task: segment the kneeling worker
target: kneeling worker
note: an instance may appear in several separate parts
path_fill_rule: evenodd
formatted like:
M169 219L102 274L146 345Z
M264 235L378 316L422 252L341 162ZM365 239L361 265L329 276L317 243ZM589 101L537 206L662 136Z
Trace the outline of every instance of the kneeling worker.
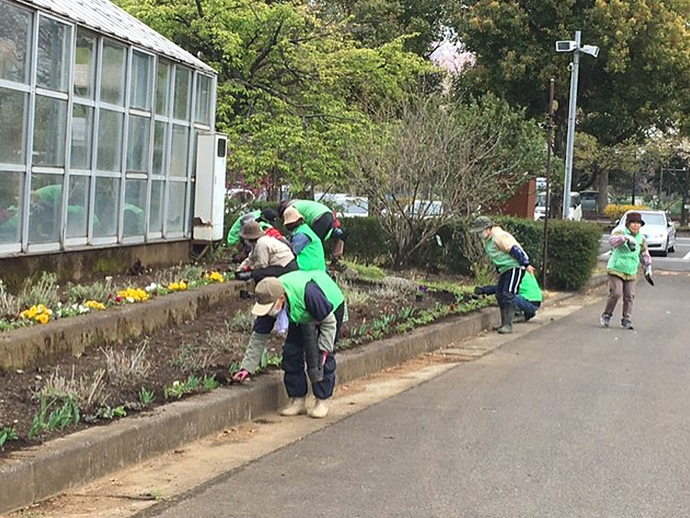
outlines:
M531 320L536 314L543 300L543 294L536 278L531 272L525 271L522 281L521 281L518 293L515 298L515 302L518 309L522 311L525 322ZM490 295L495 294L497 290L497 286L493 285L487 286L479 286L475 288L474 293L478 295Z
M311 383L313 393L316 398L315 406L308 412L312 418L324 418L329 410L326 400L332 396L335 384L335 372L336 368L335 349L342 326L344 311L344 296L335 282L324 271L298 271L285 274L279 278L269 277L258 283L255 290L257 301L251 312L256 316L273 315L285 311L289 321L288 333L283 349L284 384L291 403L280 413L285 416L294 416L307 413L306 398L308 390L307 377Z

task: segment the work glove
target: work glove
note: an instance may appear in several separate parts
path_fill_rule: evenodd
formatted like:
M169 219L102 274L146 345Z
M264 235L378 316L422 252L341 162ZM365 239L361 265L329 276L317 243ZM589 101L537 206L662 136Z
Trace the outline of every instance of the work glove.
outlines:
M636 243L634 237L629 235L624 237L627 243L629 249L633 252L636 250Z
M645 278L650 285L655 286L654 281L652 277L652 266L650 265L645 268Z
M485 291L483 287L481 286L476 286L474 289L474 294L477 295L484 295L485 293Z
M312 384L317 383L323 380L323 361L321 352L318 346L318 330L315 324L305 324L300 326L302 329L302 337L308 376Z
M247 270L248 271L236 271L235 274L235 279L238 280L243 281L247 281L251 279L251 271Z
M240 383L246 380L249 376L249 372L245 369L240 369L239 371L232 376L232 380Z

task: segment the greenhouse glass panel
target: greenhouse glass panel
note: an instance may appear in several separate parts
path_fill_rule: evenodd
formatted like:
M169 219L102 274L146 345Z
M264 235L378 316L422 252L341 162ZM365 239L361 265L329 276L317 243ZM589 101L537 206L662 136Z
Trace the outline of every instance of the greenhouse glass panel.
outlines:
M188 137L189 131L187 127L175 125L173 126L170 171L170 176L185 177L187 174L188 142Z
M165 174L164 165L167 131L167 123L158 121L155 122L154 137L153 162L152 171L153 174L161 175Z
M138 236L143 236L145 232L145 216L147 185L147 181L138 179L127 179L125 186L125 194L124 215L123 234L125 237Z
M131 76L130 105L131 107L147 111L151 109L151 96L152 60L150 56L133 50Z
M184 214L186 194L186 182L169 182L169 189L168 211L167 220L167 228L168 232L182 232L184 228Z
M152 233L158 233L162 232L162 224L163 222L162 213L164 205L164 181L152 181L151 186L151 202L149 210L149 231Z
M93 99L95 91L96 46L97 42L96 38L81 30L77 31L77 41L75 59L74 82L74 95L84 98Z
M69 60L71 44L71 27L47 17L41 17L39 23L38 46L37 79L37 85L47 89L63 92L67 92L70 60Z
M104 171L121 171L122 138L123 118L123 114L109 110L103 109L100 112L98 135L98 156L97 165L99 170Z
M187 69L177 66L175 74L175 88L173 108L173 117L182 120L189 120L189 106L190 94L189 96L191 72Z
M63 179L63 175L33 174L31 182L30 207L29 214L29 244L37 244L58 242L60 233Z
M73 111L71 138L71 152L70 163L72 169L80 169L85 170L91 168L92 141L93 129L93 119L94 109L84 105L74 104Z
M0 244L10 244L19 243L21 235L21 205L22 189L24 177L24 173L20 173L0 172Z
M89 195L90 177L86 176L70 176L69 180L68 197L66 238L82 238L87 236L87 229L89 209Z
M124 104L124 87L126 56L124 47L108 42L104 42L103 47L103 53L101 71L101 86L100 97L101 101L120 106Z
M169 63L159 60L157 70L156 99L156 115L168 116L169 101L170 93L169 81L171 66Z
M129 119L128 145L127 162L127 170L134 172L147 172L150 146L150 118L131 115Z
M67 101L37 95L35 107L34 139L33 154L33 164L37 166L56 167L65 167L65 154L67 107Z
M0 163L11 164L24 164L26 160L25 151L26 125L27 119L28 94L8 89L0 88Z
M95 182L95 202L94 211L95 215L93 229L93 233L94 237L115 237L117 234L119 195L120 180L116 178L104 177L96 177Z
M0 79L22 83L29 83L31 39L32 18L29 12L3 0L0 0Z
M195 109L196 113L195 118L196 122L208 125L210 125L210 108L211 82L211 78L200 73L197 77L196 99L195 103L196 107Z

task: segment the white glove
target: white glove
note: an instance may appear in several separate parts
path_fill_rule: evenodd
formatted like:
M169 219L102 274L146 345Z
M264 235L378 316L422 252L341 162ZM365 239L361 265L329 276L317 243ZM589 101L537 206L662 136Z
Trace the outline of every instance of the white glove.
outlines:
M625 239L628 244L630 251L635 251L636 247L636 242L634 237L626 234Z
M645 275L648 276L652 276L652 266L650 265L645 268Z

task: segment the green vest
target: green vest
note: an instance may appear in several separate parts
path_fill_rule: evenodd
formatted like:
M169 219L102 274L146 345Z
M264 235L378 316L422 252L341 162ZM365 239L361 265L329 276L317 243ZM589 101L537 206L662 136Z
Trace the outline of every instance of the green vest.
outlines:
M246 216L251 215L254 217L254 220L258 220L261 215L261 210L256 210L251 212L244 214L237 218L231 227L228 233L227 237L226 242L228 246L232 246L236 244L240 241L239 234L241 227L241 222Z
M543 299L543 295L537 280L534 275L526 271L519 287L519 294L528 301L537 302L541 302Z
M499 274L501 274L513 268L519 268L520 266L519 262L507 252L501 251L494 241L494 237L492 236L485 242L485 250L493 264L497 267Z
M332 305L334 310L338 308L344 301L344 296L340 289L330 276L324 271L295 271L280 276L279 280L284 287L289 304L289 320L294 323L299 324L307 324L313 321L313 317L309 314L306 308L305 299L306 285L313 280L323 292L327 299Z
M332 212L330 208L325 205L315 201L305 200L296 200L290 205L297 209L303 217L305 222L310 226L323 214Z
M326 272L326 264L323 245L319 238L305 222L294 231L293 236L299 233L307 235L310 239L310 243L295 256L300 270L307 271L318 270Z
M630 251L627 241L620 246L613 249L606 268L635 278L640 262L640 256L644 239L642 232L638 232L634 237L636 245L635 251ZM624 235L628 236L632 234L628 228L625 228Z

